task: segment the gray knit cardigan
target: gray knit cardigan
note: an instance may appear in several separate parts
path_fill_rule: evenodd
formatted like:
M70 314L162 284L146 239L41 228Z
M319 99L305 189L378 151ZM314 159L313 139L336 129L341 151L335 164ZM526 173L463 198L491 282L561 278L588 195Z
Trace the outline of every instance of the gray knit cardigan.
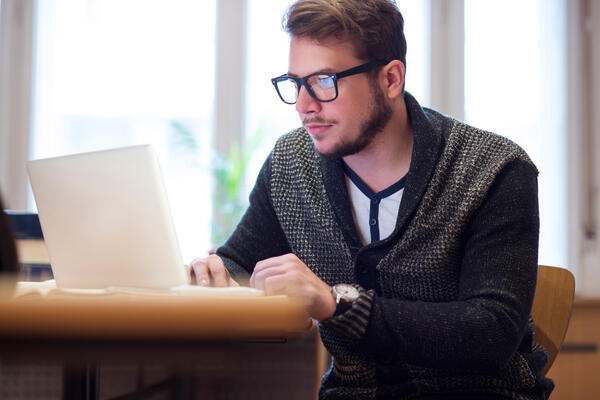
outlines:
M320 395L322 399L486 398L543 399L548 397L554 384L540 373L546 359L546 352L533 341L533 328L530 312L536 282L538 237L537 170L523 150L503 137L479 130L420 106L407 92L405 98L414 137L412 158L394 232L389 237L365 246L361 244L352 216L341 160L318 156L307 132L302 127L280 138L262 169L250 198L250 207L234 233L218 252L233 275L238 278L251 273L257 260L293 252L314 272L329 285L343 282L361 285L361 296L349 311L319 323L321 338L333 357L332 366L322 380Z

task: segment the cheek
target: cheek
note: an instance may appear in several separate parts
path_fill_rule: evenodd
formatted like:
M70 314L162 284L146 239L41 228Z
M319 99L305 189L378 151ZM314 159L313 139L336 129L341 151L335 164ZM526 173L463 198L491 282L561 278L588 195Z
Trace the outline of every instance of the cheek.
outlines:
M361 127L368 118L370 114L371 108L371 104L366 101L362 101L353 102L348 105L344 114L345 118L345 124L348 131L353 133L350 135L354 136L359 135Z
M358 85L352 88L353 90L348 90L344 93L344 97L339 99L341 100L339 106L339 115L343 115L348 120L355 124L365 120L370 114L373 107L372 94L372 90L368 84Z
M365 115L367 115L370 109L370 105L363 95L363 98L347 99L340 99L339 104L336 99L337 104L333 104L330 113L332 117L345 125L352 125L364 119Z

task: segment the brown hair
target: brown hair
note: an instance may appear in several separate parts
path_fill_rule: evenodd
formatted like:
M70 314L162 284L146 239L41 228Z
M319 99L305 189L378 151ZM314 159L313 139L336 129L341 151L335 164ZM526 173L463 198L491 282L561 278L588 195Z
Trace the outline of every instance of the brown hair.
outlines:
M379 60L387 62L394 60L399 60L406 66L406 40L404 34L404 19L393 0L299 0L289 7L284 17L283 26L285 31L295 37L307 37L321 42L331 37L339 39L350 39L354 44L357 51L356 56L367 60Z

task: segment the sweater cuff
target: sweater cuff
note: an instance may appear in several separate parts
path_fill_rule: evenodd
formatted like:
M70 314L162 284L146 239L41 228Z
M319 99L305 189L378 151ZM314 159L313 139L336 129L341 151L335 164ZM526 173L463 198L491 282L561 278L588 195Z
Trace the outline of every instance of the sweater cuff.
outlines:
M375 295L375 290L367 290L361 289L358 299L353 302L351 307L343 313L320 322L322 326L333 330L342 335L348 338L357 340L362 338L365 334L370 317L372 307Z
M225 266L229 272L231 276L239 285L244 286L249 286L250 274L244 268L234 261L222 255L217 250L217 255L221 258Z

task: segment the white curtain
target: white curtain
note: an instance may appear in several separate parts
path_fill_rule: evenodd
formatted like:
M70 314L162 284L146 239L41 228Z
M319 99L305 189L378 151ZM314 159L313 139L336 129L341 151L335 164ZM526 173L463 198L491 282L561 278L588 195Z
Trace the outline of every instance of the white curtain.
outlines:
M29 151L31 88L33 9L34 0L3 0L0 4L0 158L0 188L6 207L17 209L25 209L27 205L27 180L25 164L28 159Z

